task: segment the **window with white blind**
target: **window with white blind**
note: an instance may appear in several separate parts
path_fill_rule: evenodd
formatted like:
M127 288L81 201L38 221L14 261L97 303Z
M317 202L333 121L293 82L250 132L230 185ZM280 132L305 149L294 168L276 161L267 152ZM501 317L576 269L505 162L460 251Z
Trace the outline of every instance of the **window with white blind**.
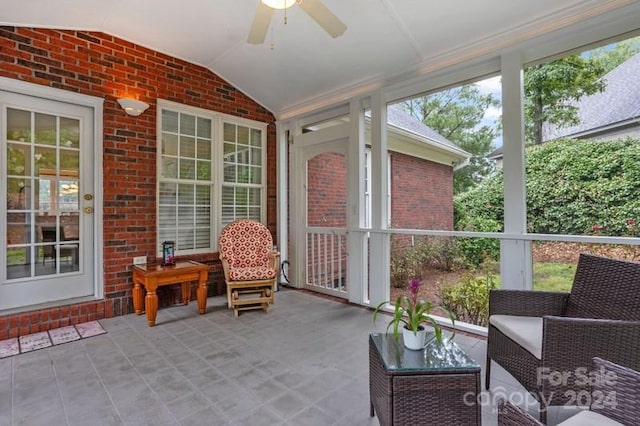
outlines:
M222 226L236 219L248 218L260 221L262 216L263 182L264 169L263 164L262 130L232 123L226 121L223 125L224 155L223 153L224 170L222 188Z
M159 144L160 150L158 172L158 250L164 241L175 241L178 253L183 254L209 252L216 249L217 236L222 227L235 219L248 218L264 221L265 124L164 101L159 101Z

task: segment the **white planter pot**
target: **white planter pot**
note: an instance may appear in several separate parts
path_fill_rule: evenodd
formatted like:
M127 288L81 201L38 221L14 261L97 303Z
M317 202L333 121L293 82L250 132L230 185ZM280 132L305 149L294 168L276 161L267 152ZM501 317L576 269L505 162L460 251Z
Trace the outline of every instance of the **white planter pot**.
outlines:
M402 326L403 339L405 347L412 350L422 350L425 346L426 333L426 329L421 326L419 330L414 334L414 332Z

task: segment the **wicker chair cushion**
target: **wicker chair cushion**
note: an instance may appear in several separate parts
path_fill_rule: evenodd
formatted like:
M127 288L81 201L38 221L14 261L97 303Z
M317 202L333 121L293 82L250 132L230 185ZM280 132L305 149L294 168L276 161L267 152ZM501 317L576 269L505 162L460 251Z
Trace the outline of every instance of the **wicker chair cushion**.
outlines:
M623 424L599 414L592 411L584 410L577 414L562 422L557 425L559 426L624 426Z
M489 320L490 324L497 328L504 334L537 358L541 360L542 350L543 319L539 317L516 316L510 315L492 315Z
M243 268L233 268L229 270L230 279L234 281L246 281L263 280L276 278L275 277L276 274L274 269L269 267L247 267Z

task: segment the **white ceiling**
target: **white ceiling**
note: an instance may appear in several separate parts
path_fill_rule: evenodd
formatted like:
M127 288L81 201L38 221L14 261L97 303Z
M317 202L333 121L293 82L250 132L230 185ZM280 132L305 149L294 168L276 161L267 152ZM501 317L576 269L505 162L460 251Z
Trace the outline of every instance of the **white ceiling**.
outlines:
M439 64L448 64L499 51L524 40L628 6L637 6L638 1L626 0L324 0L324 4L348 26L345 34L336 39L330 38L301 8L294 6L287 11L288 25L283 25L283 11L275 11L272 21L274 49L270 49L271 29L264 45L249 45L246 40L259 0L31 0L27 1L3 1L0 24L101 31L207 67L270 110L279 118L287 117L305 109L305 105L318 105L359 92L425 73Z

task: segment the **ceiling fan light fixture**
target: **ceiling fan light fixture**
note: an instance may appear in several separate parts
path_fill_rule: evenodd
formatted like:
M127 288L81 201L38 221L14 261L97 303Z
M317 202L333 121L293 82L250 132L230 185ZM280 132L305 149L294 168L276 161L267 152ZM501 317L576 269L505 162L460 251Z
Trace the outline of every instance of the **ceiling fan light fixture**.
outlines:
M264 4L274 9L286 9L292 6L296 3L296 0L261 0L263 4Z

